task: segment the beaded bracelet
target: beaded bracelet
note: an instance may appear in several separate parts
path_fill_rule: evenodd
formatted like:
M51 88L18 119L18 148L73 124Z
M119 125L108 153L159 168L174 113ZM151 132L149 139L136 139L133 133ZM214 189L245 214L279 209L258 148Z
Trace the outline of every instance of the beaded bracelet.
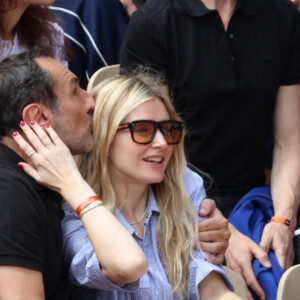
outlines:
M92 196L90 197L89 197L82 202L81 202L79 206L77 207L76 212L78 216L78 218L80 214L84 208L85 208L92 203L96 201L100 201L102 204L102 201L100 197L96 196Z
M295 227L290 220L286 219L287 218L277 216L273 216L271 219L271 222L276 222L287 225L292 232L294 233L295 229Z

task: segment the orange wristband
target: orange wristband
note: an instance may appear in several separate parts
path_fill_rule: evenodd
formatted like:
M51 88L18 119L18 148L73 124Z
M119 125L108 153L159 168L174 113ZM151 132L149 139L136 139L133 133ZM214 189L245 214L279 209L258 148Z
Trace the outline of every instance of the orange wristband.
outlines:
M92 203L96 201L100 201L102 202L101 198L97 196L91 196L86 199L77 207L76 212L79 217L80 215L80 214L84 208L85 208Z
M287 225L292 232L294 233L295 229L294 225L287 219L283 217L277 216L273 216L271 219L272 222L276 222Z

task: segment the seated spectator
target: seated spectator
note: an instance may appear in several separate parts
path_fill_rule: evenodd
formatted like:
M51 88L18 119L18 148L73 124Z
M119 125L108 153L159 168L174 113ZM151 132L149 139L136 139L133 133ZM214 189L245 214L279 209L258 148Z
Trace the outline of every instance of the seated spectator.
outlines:
M33 149L22 149L14 142L12 135L17 139L22 136L13 130L29 127L25 123L39 124L43 127L50 125L54 127L73 154L79 154L90 150L92 145L91 124L94 101L92 97L78 86L78 78L61 64L49 57L44 56L50 54L48 50L35 48L18 55L8 57L0 63L0 203L2 208L0 212L0 300L20 299L41 300L68 300L68 274L63 260L61 226L61 220L64 215L61 205L62 199L59 194L49 189L53 185L41 186L16 166L19 161L29 162L30 157L37 155ZM101 237L108 254L107 265L102 264L102 270L107 277L117 283L121 283L125 280L134 281L141 277L147 270L147 261L144 254L133 239L106 208L102 207L94 211L85 222L86 230L96 250L99 242L102 256L104 247L101 243ZM80 177L75 186L67 184L63 186L72 188L68 191L70 198L62 191L63 197L75 206L86 197L95 195L91 188L82 180L72 159L69 165L64 160L64 168L72 180ZM115 240L119 242L122 247L117 247ZM116 253L117 259L113 257L111 253Z
M52 16L50 11L46 5L52 4L54 0L41 1L39 6L37 1L26 1L26 2L14 0L0 0L0 61L4 59L5 57L22 52L36 45L40 38L47 38L50 43L50 55L67 67L67 60L66 62L67 52L64 43L63 29L56 23L56 19Z
M240 299L228 287L228 279L222 267L216 266L205 260L204 253L194 249L197 239L198 218L197 214L200 204L206 195L201 177L187 168L183 149L184 127L162 85L160 79L148 74L137 74L125 76L116 76L101 83L92 90L93 96L97 99L93 123L94 141L93 151L82 158L81 168L87 179L98 195L102 196L104 205L111 211L144 251L148 259L149 266L148 271L139 281L133 282L124 280L122 286L114 279L107 277L103 269L106 263L105 255L115 257L117 252L127 252L115 236L113 244L116 249L108 252L107 241L103 241L102 250L98 253L93 241L88 238L84 226L102 206L87 206L85 213L78 218L74 213L76 201L65 207L65 218L62 225L64 238L65 259L70 266L70 280L78 288L72 287L72 299L128 299L129 294L135 299ZM15 138L21 148L28 153L33 150L37 151L31 158L35 168L28 164L21 163L25 171L39 181L61 192L69 202L75 191L81 195L81 191L77 188L82 179L70 175L70 169L66 171L66 162L70 162L70 156L62 143L51 127L45 127L47 134L34 123L33 128L40 140L33 133L27 125L22 127L27 137L31 141L32 147L19 135ZM104 220L98 220L97 229L107 231L109 227ZM119 264L127 264L126 259Z

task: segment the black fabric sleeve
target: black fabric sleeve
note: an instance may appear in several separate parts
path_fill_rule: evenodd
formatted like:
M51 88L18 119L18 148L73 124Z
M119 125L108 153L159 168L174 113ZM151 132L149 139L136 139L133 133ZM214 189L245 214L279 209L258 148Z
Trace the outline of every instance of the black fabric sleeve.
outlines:
M0 265L9 265L20 266L37 270L42 271L42 267L45 247L45 241L47 237L46 232L45 221L47 217L45 210L39 198L38 191L20 176L11 175L8 170L4 173L2 168L0 175L0 253Z

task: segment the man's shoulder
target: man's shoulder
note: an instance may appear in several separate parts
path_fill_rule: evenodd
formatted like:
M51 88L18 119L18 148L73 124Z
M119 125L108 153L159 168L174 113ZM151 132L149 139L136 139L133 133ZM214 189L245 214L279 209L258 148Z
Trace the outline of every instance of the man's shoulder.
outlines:
M18 207L25 210L37 211L37 213L41 213L46 212L45 205L43 204L47 201L48 195L48 189L45 188L37 183L24 172L17 167L11 164L3 162L0 162L0 201L1 205L3 205L18 209ZM52 192L49 190L50 194Z

